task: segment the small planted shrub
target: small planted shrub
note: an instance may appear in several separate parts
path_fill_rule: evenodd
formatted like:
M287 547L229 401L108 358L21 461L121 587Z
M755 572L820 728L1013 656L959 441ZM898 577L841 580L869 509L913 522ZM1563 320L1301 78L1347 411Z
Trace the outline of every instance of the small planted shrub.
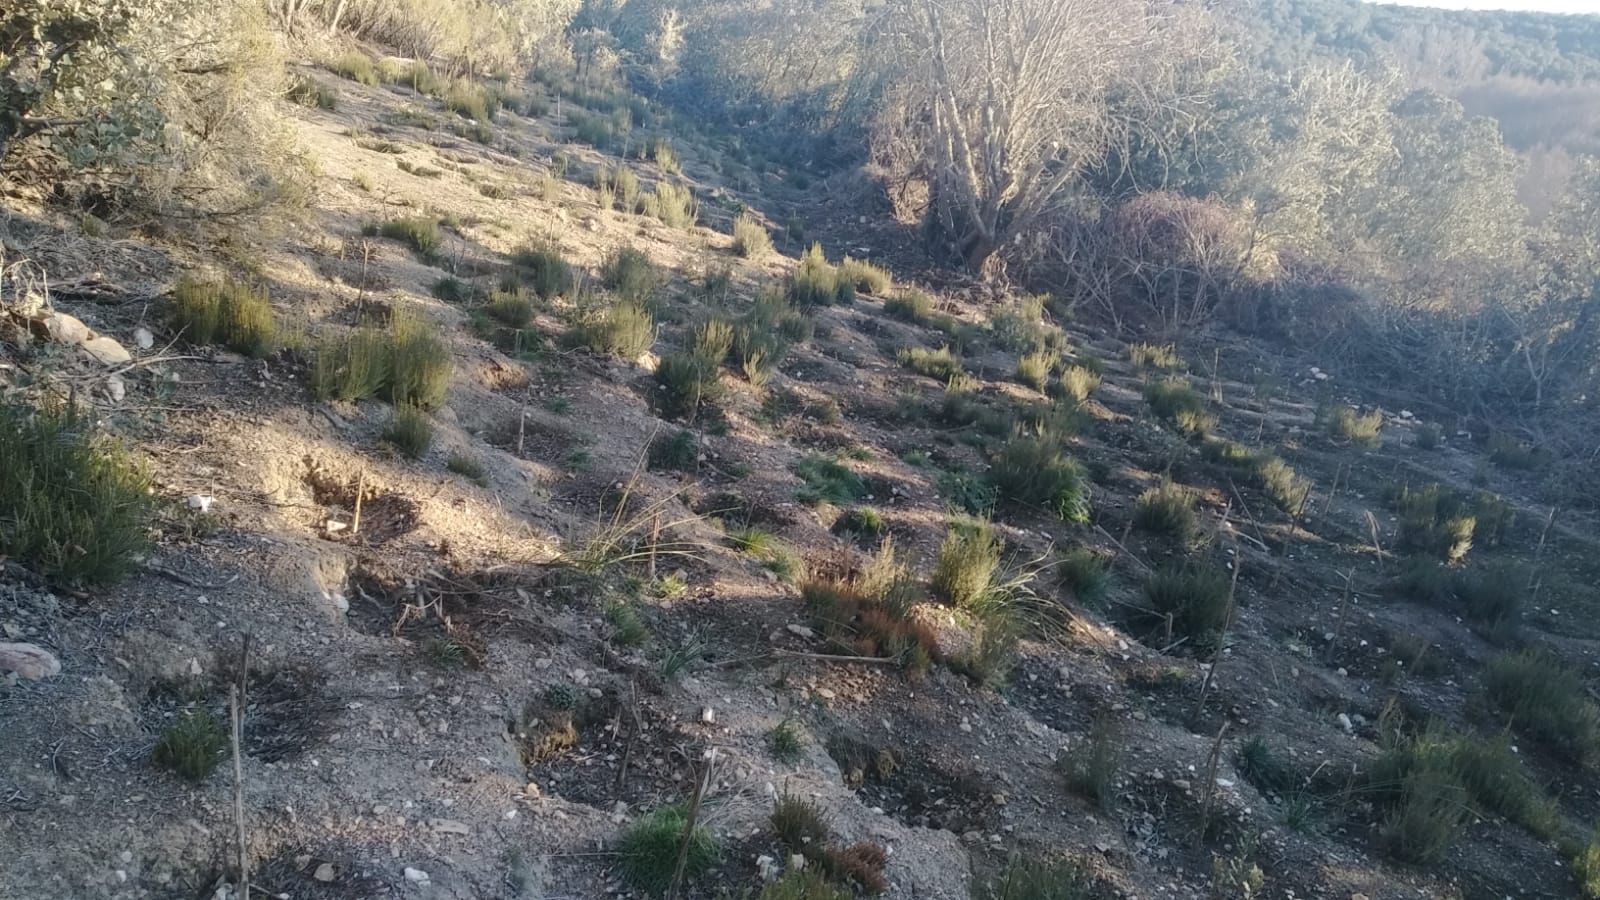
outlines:
M645 196L642 202L643 212L672 228L687 230L694 226L698 218L699 204L688 187L664 181L657 184L653 193Z
M1381 835L1390 852L1399 859L1418 864L1432 864L1442 859L1464 827L1469 813L1464 790L1446 771L1431 766L1417 768L1405 774L1401 782L1399 797L1383 821Z
M1018 857L1013 859L1003 872L991 880L974 884L973 900L1089 900L1093 895L1093 877L1082 864L1068 859L1050 860Z
M887 526L880 513L870 507L856 507L849 510L836 521L831 528L832 533L849 537L869 544L878 540L887 533Z
M1136 368L1173 371L1182 368L1183 361L1172 344L1158 345L1147 343L1135 343L1128 346L1127 351L1129 360Z
M74 405L52 406L36 409L0 404L0 557L13 559L50 579L68 583L99 584L113 581L125 574L148 545L147 522L153 510L148 475L127 454L120 444L94 434L91 423Z
M1116 794L1116 780L1122 764L1123 750L1122 737L1115 721L1107 716L1096 719L1085 740L1064 752L1057 760L1056 767L1064 778L1069 789L1105 810L1110 810Z
M483 123L489 123L492 118L492 108L491 99L486 89L465 79L458 79L451 84L445 94L444 101L445 108L464 118Z
M568 338L569 342L598 353L626 360L636 360L648 352L655 340L655 324L652 316L642 305L626 302L618 302L611 305L589 310L581 314L580 321L572 330ZM666 367L669 357L662 360L661 366ZM662 373L658 367L658 379Z
M425 455L431 443L433 432L432 424L426 413L416 406L408 404L400 404L393 408L391 419L383 431L383 439L392 445L409 459L419 459Z
M604 285L625 301L641 305L646 304L659 285L661 277L646 253L630 247L618 249L607 255L602 263L601 278Z
M1171 537L1180 541L1187 541L1193 538L1197 530L1197 520L1194 495L1189 489L1170 481L1165 481L1159 486L1146 491L1138 497L1135 506L1133 522L1136 527L1147 532Z
M1264 456L1256 460L1254 468L1255 476L1265 493L1279 509L1293 517L1298 517L1304 512L1311 490L1310 481L1298 475L1290 465L1278 456Z
M616 602L608 605L605 612L606 619L611 629L611 639L620 645L632 647L644 644L650 637L650 631L635 607L626 603Z
M897 354L897 359L900 364L922 375L946 382L964 375L964 370L960 357L947 346L936 350L931 350L921 347L912 347L902 348Z
M758 261L769 255L773 249L773 242L767 229L749 212L742 212L736 218L733 225L733 249L740 257Z
M685 429L666 434L659 435L650 442L648 453L648 465L651 469L685 471L691 470L697 465L699 451L695 435L692 431Z
M1431 451L1437 449L1444 444L1444 430L1438 423L1426 423L1416 428L1415 443L1420 450Z
M1042 392L1046 388L1051 374L1059 361L1059 356L1052 351L1045 350L1022 355L1019 359L1017 371L1017 379L1020 383Z
M1146 401L1155 415L1180 433L1193 438L1203 438L1215 425L1215 418L1205 411L1204 401L1184 378L1169 377L1156 379L1146 382L1143 393Z
M370 328L359 328L351 332L325 337L317 346L310 375L311 390L317 399L355 402L379 395L388 378L390 363L390 342L383 332Z
M662 170L668 174L679 174L681 170L681 165L672 142L668 139L663 137L655 139L650 146L650 156Z
M964 471L946 471L939 474L938 485L941 493L952 508L970 515L985 516L991 512L998 500L998 493L993 484L986 480Z
M451 276L445 276L435 281L432 286L431 291L435 297L445 302L454 303L464 303L472 300L476 293L471 284Z
M415 163L405 159L396 160L397 168L409 174L423 178L437 178L442 176L443 170L423 164Z
M989 523L982 520L957 520L950 524L930 580L932 592L957 606L966 607L974 605L990 592L1001 561L1002 542Z
M708 872L720 859L720 847L709 829L698 825L690 832L686 809L678 804L658 809L637 822L625 832L618 846L621 873L631 887L654 896L661 896L671 887L681 850L685 846L683 871L685 879L692 880Z
M1415 491L1408 484L1400 487L1394 503L1399 512L1398 547L1404 551L1428 555L1454 564L1463 559L1471 548L1477 525L1477 517L1457 493L1433 483Z
M423 410L432 410L441 406L446 398L453 369L453 360L449 349L429 324L420 318L397 314L392 320L389 335L387 378L385 384L385 398L395 405L412 405Z
M487 471L481 461L474 457L463 454L457 453L449 456L446 463L447 470L451 472L462 476L482 486L487 485Z
M337 104L337 93L333 88L322 86L312 79L302 76L297 76L291 79L286 95L289 100L304 107L333 111Z
M1015 649L1021 636L1023 624L1011 608L999 601L991 602L987 598L970 610L970 642L959 654L949 660L949 666L964 674L980 687L994 689L1003 685L1015 663Z
M1089 516L1089 492L1087 480L1080 465L1060 451L1057 442L1043 436L1036 437L1018 436L1008 441L993 460L988 478L1002 499L1047 510L1066 521L1085 522Z
M915 597L915 584L907 569L895 561L892 545L885 542L864 572L853 581L812 579L801 584L801 593L807 612L830 643L850 653L896 660L910 675L919 676L942 657L936 636L931 629L908 616Z
M368 230L389 239L396 240L410 247L416 257L424 262L433 263L441 257L442 239L437 220L429 218L407 217L388 221Z
M186 277L174 287L169 326L193 345L220 343L237 352L256 357L265 356L276 347L277 328L270 302L264 290L237 283L197 282Z
M317 347L310 378L312 391L318 399L354 402L380 395L394 404L411 404L425 410L435 409L444 402L454 365L449 349L424 321L408 316L396 315L387 333L367 327L326 338Z
M855 290L853 283L841 278L837 269L827 261L820 244L814 244L803 256L789 280L789 299L799 307L808 308L850 303L854 300Z
M930 317L934 310L934 299L925 292L914 288L906 288L884 301L884 311L893 318L912 323L922 323Z
M172 725L164 731L153 748L151 758L153 763L195 783L203 782L221 761L228 744L228 737L221 723L212 715L203 711L191 711L185 713Z
M884 296L892 285L891 275L887 270L866 261L854 259L847 255L843 259L838 268L838 278L852 285L857 293L875 296Z
M813 868L787 870L780 878L765 885L757 900L851 900L853 894L846 888L837 886L827 876Z
M518 250L512 255L511 262L517 271L518 277L541 297L548 299L569 293L573 289L574 281L571 269L554 245L542 242L536 242Z
M623 211L631 213L639 211L641 207L640 198L640 185L636 173L625 165L619 165L614 172L614 181L617 198Z
M720 360L708 358L692 351L671 353L661 359L656 370L656 379L660 389L659 395L660 405L665 413L672 416L693 416L703 403L714 402L722 396L724 389L720 379Z
M1514 729L1545 744L1575 762L1586 765L1600 761L1600 711L1589 697L1581 677L1554 657L1537 650L1525 650L1500 657L1490 663L1483 675L1485 695L1490 704L1507 718Z
M1093 606L1103 598L1110 582L1110 570L1108 562L1102 555L1087 547L1076 547L1062 554L1055 569L1060 582L1081 605Z
M364 85L375 86L380 84L378 69L371 58L360 52L349 52L328 63L328 69L341 76Z
M821 808L816 804L801 797L785 793L778 798L769 820L773 832L786 849L792 852L810 857L820 853L832 836L832 831Z
M511 290L498 290L491 292L484 310L487 315L506 327L517 329L525 328L532 322L534 315L534 307L533 300L523 288L518 287Z
M1517 630L1521 617L1521 609L1529 580L1527 573L1519 565L1499 564L1475 572L1459 571L1452 574L1450 581L1460 614L1468 621L1483 627L1489 634L1501 637L1510 637Z
M1325 405L1318 410L1318 421L1331 437L1363 446L1372 447L1381 443L1381 433L1383 418L1381 410L1374 410L1364 415L1348 404L1333 403Z
M1173 633L1203 641L1213 638L1229 625L1233 613L1229 578L1224 571L1207 566L1191 565L1177 568L1170 567L1159 570L1148 577L1142 590L1149 612L1146 617L1162 623L1170 619Z
M1488 453L1490 461L1503 468L1518 470L1530 470L1538 468L1543 463L1543 457L1538 448L1502 432L1498 432L1491 435L1488 441Z
M834 458L811 453L794 464L793 470L803 483L796 493L796 499L808 504L829 503L841 506L854 502L866 494L866 487L861 477Z
M1061 389L1064 394L1076 402L1082 403L1097 390L1102 382L1102 375L1081 365L1070 365L1063 370L1060 379Z
M791 719L786 719L777 724L768 734L768 744L772 756L780 762L792 764L800 759L804 750L805 735L803 727L797 722Z

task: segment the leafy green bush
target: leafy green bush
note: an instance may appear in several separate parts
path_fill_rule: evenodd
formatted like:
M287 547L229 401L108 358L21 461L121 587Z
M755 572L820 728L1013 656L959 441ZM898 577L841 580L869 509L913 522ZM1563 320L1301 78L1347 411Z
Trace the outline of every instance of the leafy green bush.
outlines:
M433 431L432 424L426 413L416 406L408 404L400 404L393 408L391 419L383 431L383 439L394 446L406 457L415 460L425 455L432 441Z
M1468 813L1464 789L1445 771L1431 767L1418 767L1403 776L1398 801L1393 804L1382 825L1381 835L1390 850L1398 859L1419 864L1432 864L1442 859L1465 825Z
M815 504L826 502L836 505L845 505L857 500L866 494L866 487L861 477L834 458L810 453L793 464L793 471L804 483L795 495L802 503Z
M370 328L359 328L345 334L327 337L319 344L314 359L310 379L313 394L320 400L334 399L353 403L381 394L392 403L415 405L426 410L437 408L445 399L453 367L450 350L424 321L410 316L396 315L387 333Z
M1008 441L993 461L988 478L1003 499L1048 510L1066 521L1085 522L1089 517L1089 495L1087 482L1080 464L1062 453L1056 442L1046 437L1017 436Z
M847 511L835 521L830 530L833 534L846 536L859 540L873 542L887 534L887 526L880 513L870 507L856 507Z
M698 218L699 204L688 187L664 181L657 184L653 193L645 196L642 201L643 213L659 220L668 227L686 230L694 226Z
M1329 403L1318 409L1317 419L1330 436L1364 446L1376 446L1380 443L1383 418L1381 410L1374 410L1366 414L1360 414L1349 404Z
M442 239L437 220L429 218L409 217L387 221L375 227L375 233L389 239L400 241L410 247L419 260L432 263L441 258Z
M1232 616L1229 578L1225 572L1209 566L1190 565L1178 568L1168 567L1157 571L1147 578L1143 590L1149 613L1150 624L1164 621L1170 616L1174 634L1201 640L1210 639L1228 626Z
M690 351L671 353L661 359L656 370L656 379L661 389L659 393L660 406L668 416L692 416L704 402L714 402L722 396L724 389L720 380L720 362Z
M631 247L618 249L608 254L602 262L601 275L603 284L625 301L639 305L646 304L659 286L662 278L648 256L640 250Z
M925 292L914 288L904 288L900 292L884 301L884 311L893 318L912 323L923 323L934 311L934 299Z
M641 819L625 832L618 846L622 876L632 888L660 897L671 887L679 856L687 835L687 848L684 854L684 878L692 880L708 872L720 859L720 849L714 835L702 825L696 825L692 832L688 829L687 810L679 804L658 809Z
M952 507L971 515L989 515L998 500L998 492L992 483L965 471L946 471L940 473L938 484L940 491Z
M1293 517L1298 517L1304 512L1311 490L1310 481L1298 475L1294 469L1280 457L1268 455L1257 459L1254 468L1255 476L1268 496L1276 506Z
M732 232L734 240L733 245L734 251L740 256L747 259L760 260L769 255L773 249L773 243L770 234L750 212L742 212L735 219Z
M1485 694L1490 704L1504 715L1514 729L1548 745L1573 761L1586 765L1600 761L1600 711L1589 697L1579 674L1552 656L1537 650L1525 650L1500 657L1490 663L1483 675Z
M535 242L512 253L511 261L522 281L532 288L540 296L547 299L566 294L572 290L574 283L573 272L556 247L546 242Z
M174 287L170 319L172 329L196 346L220 342L234 351L255 357L265 356L275 347L277 330L273 312L265 290L238 283L197 282L186 277Z
M838 278L853 285L856 292L869 295L882 296L888 291L892 283L891 275L887 270L866 261L854 259L847 255L842 260L838 268Z
M1133 518L1134 525L1143 531L1172 537L1180 541L1187 541L1193 538L1197 529L1194 494L1188 489L1170 481L1164 481L1160 486L1145 491L1137 498Z
M442 301L450 303L464 303L472 300L476 292L470 283L451 276L444 276L434 282L431 289L434 296Z
M790 278L788 290L790 301L803 308L809 308L839 304L847 304L853 301L855 296L854 284L840 277L838 270L827 261L820 244L814 243L803 256Z
M780 762L791 764L799 760L804 752L805 735L802 726L792 719L784 719L768 733L768 743L772 756Z
M985 597L992 588L995 575L999 568L1003 546L999 537L988 522L981 520L957 520L950 523L930 580L932 591L953 604L962 607L972 606Z
M898 351L897 359L900 364L922 375L946 382L963 375L965 371L959 356L947 346L934 351L923 347L907 347Z
M185 713L172 725L164 731L152 750L151 759L156 765L172 771L190 781L198 783L205 780L220 762L228 745L228 737L222 725L209 712L191 711Z
M1122 766L1123 748L1122 736L1115 720L1106 715L1096 719L1086 740L1065 751L1056 761L1057 770L1063 775L1070 790L1095 803L1104 810L1110 810L1116 795L1116 779Z
M1063 370L1060 379L1061 389L1066 396L1079 403L1083 402L1098 389L1102 381L1102 375L1081 365L1070 365Z
M640 185L636 173L630 168L625 165L619 165L614 172L615 189L623 211L631 213L639 211L641 207L640 198Z
M75 406L51 406L36 410L0 404L0 556L14 559L55 581L89 584L107 583L124 575L148 545L146 523L152 511L149 478L117 442L93 435L91 424Z

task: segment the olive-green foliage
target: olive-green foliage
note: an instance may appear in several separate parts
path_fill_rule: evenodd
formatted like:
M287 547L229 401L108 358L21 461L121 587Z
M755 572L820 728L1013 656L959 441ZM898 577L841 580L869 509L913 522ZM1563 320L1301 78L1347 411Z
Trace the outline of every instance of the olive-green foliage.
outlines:
M1052 351L1058 356L1065 349L1066 337L1060 329L1043 321L1047 297L1043 295L1025 295L997 310L992 317L990 327L994 340L1004 348L1020 352Z
M1066 396L1077 402L1082 403L1099 388L1103 377L1098 373L1081 365L1070 365L1063 369L1060 380L1061 388Z
M1053 351L1043 350L1032 353L1023 354L1019 359L1017 371L1017 378L1019 382L1040 391L1044 390L1055 367L1060 361L1059 355Z
M69 583L107 583L124 575L148 545L146 524L152 511L149 478L116 441L94 435L91 422L74 406L51 406L36 410L0 404L0 556L16 560L51 579Z
M1340 403L1329 403L1318 409L1317 419L1330 436L1364 446L1375 446L1380 443L1383 418L1381 410L1374 410L1366 414L1361 414L1351 405Z
M378 71L372 59L365 54L358 52L349 52L328 63L328 68L338 75L365 85L375 86L380 83Z
M1116 780L1122 764L1123 750L1122 736L1115 720L1107 716L1096 718L1086 739L1067 750L1056 761L1057 770L1063 775L1069 789L1104 809L1110 809L1116 796Z
M1098 603L1104 596L1110 582L1110 566L1103 555L1087 547L1076 547L1062 554L1056 568L1057 578L1079 603L1092 606Z
M317 348L310 377L313 394L319 399L353 402L381 395L395 404L411 404L426 410L437 408L445 399L453 367L450 350L423 320L396 314L387 332L365 327L343 334L326 336Z
M773 832L786 849L793 853L810 855L819 852L832 836L832 831L821 808L817 804L795 795L784 793L778 799L769 820Z
M1001 540L989 523L982 520L954 520L950 524L930 580L930 585L935 594L958 606L969 607L983 599L990 591L999 568L1003 546Z
M902 348L896 355L900 364L922 375L946 382L965 373L960 357L947 346L934 351L923 347L912 347Z
M796 491L796 498L805 503L814 504L826 502L836 505L844 505L855 501L866 494L866 487L860 476L834 458L811 453L796 462L792 468L803 483L801 488Z
M1418 427L1416 431L1415 443L1418 448L1424 450L1435 450L1444 443L1444 432L1442 426L1436 423L1426 423Z
M632 247L618 249L608 254L602 262L601 277L604 285L625 301L641 305L647 303L661 283L661 276L647 255Z
M658 809L638 821L624 833L618 846L621 873L631 887L655 896L661 896L671 887L679 856L687 835L687 849L684 855L684 878L692 880L708 872L720 858L720 849L714 836L704 825L697 825L690 833L686 809L678 804Z
M666 355L659 361L655 377L662 390L658 392L661 407L666 414L674 416L691 416L705 402L715 402L724 393L720 378L720 361L708 359L691 351L683 351Z
M1490 436L1487 444L1489 459L1495 464L1504 468L1520 470L1530 470L1538 468L1544 461L1544 457L1539 448L1530 443L1524 442L1502 432L1496 432Z
M891 287L892 279L888 271L867 261L854 259L847 255L842 260L838 268L838 277L843 281L850 283L857 293L878 296L884 295Z
M437 261L441 255L442 240L438 221L431 218L407 217L388 221L367 229L386 238L399 241L409 246L420 260L431 263Z
M222 724L206 711L188 711L162 733L151 753L152 762L175 773L192 782L201 782L215 769L228 745L228 738Z
M1083 522L1088 520L1090 508L1088 483L1081 466L1061 451L1058 442L1047 436L1017 436L1006 442L994 459L989 474L989 479L1002 499L1048 510L1066 521Z
M622 646L638 646L650 639L650 632L635 606L622 602L615 602L608 605L605 612L607 622L611 627L611 638Z
M680 174L681 166L678 156L670 139L663 137L657 137L650 146L650 156L662 170L669 174Z
M1197 529L1194 493L1184 486L1165 480L1161 485L1150 489L1141 494L1136 501L1133 522L1135 526L1144 531L1172 537L1180 541L1187 541L1193 538Z
M432 441L433 429L431 421L426 413L415 405L400 404L393 407L392 416L383 433L383 438L409 459L418 459L425 455Z
M874 542L887 533L887 526L880 513L870 507L854 507L838 518L830 528L832 533L870 542Z
M889 315L900 320L913 323L922 323L934 312L934 299L924 291L914 288L903 288L900 292L884 301L884 311Z
M967 646L949 662L952 668L966 675L980 687L993 689L1003 685L1016 661L1015 649L1021 637L1024 624L1011 608L1000 598L991 596L971 609L969 626L970 638Z
M193 345L221 343L238 352L257 357L264 356L275 348L277 331L273 312L265 290L238 283L197 282L186 277L174 287L170 319L171 327Z
M733 245L734 251L740 256L747 259L760 260L769 255L773 249L773 242L767 229L749 212L742 212L735 219L732 232L734 240Z
M449 348L426 320L397 313L392 319L389 332L388 373L384 398L397 405L413 405L424 410L433 410L442 405L447 395L449 383L453 370L453 360Z
M1537 650L1525 650L1500 657L1490 663L1483 675L1485 694L1490 704L1506 718L1514 729L1546 744L1571 760L1587 765L1600 761L1600 711L1589 697L1579 674L1551 655Z
M303 107L333 111L337 104L337 91L333 88L322 85L309 77L296 76L291 79L286 92L287 99Z
M645 354L655 342L655 322L647 309L636 303L620 301L611 304L582 311L578 322L569 334L568 339L573 345L585 347L596 353L604 354L627 360L636 360Z
M663 181L658 183L652 193L642 198L643 213L659 220L668 227L687 230L694 226L698 218L699 204L688 187Z
M1134 343L1127 347L1128 357L1135 367L1142 369L1176 370L1183 366L1183 361L1172 344L1160 345L1145 343Z
M1400 487L1395 502L1400 518L1397 544L1401 550L1429 555L1452 563L1460 561L1472 547L1478 520L1466 499L1456 492L1435 483L1415 490L1404 484Z
M640 187L638 178L631 168L620 164L613 172L616 194L623 211L630 213L640 211Z
M1487 628L1492 636L1507 637L1516 632L1521 616L1521 610L1530 579L1522 567L1502 562L1474 571L1463 570L1451 573L1450 580L1460 613L1467 621Z
M973 900L1087 900L1092 896L1093 878L1081 863L1066 859L1054 860L1020 857L1015 857L1003 872L990 880L974 884Z
M476 292L470 283L451 276L444 276L434 282L431 289L434 296L443 301L451 303L463 303L472 300Z
M383 388L388 378L390 349L388 337L380 330L369 328L359 328L347 333L327 336L319 344L315 353L310 378L312 392L317 399L353 402L376 396Z
M820 244L814 243L803 256L790 278L788 289L790 301L803 308L851 303L855 296L855 288L853 283L840 277L838 269L828 262Z
M1444 770L1425 765L1408 772L1401 781L1398 799L1392 804L1382 824L1381 834L1391 853L1401 860L1421 864L1437 863L1450 848L1465 825L1469 810L1465 790Z
M525 328L532 322L535 311L533 301L524 288L518 287L509 290L496 290L491 292L484 310L486 314L507 327L518 329Z
M1573 851L1572 868L1583 896L1589 900L1600 900L1600 829L1597 829L1585 844L1579 846Z
M780 878L765 885L757 900L851 900L852 894L848 889L838 886L815 868L789 869Z
M1143 392L1146 402L1157 416L1183 434L1196 438L1204 437L1215 425L1215 418L1205 411L1204 401L1185 379L1178 377L1168 377L1147 381Z
M1298 516L1304 512L1311 490L1311 482L1301 476L1286 462L1278 456L1268 455L1257 458L1255 469L1255 476L1268 497L1283 511L1292 516Z
M1226 572L1209 566L1190 565L1160 569L1146 579L1143 589L1144 597L1150 612L1145 616L1147 624L1164 621L1167 616L1171 617L1174 635L1188 636L1198 640L1210 638L1226 628L1232 618L1232 601L1230 595L1230 582Z
M998 499L997 489L987 480L964 471L944 471L939 474L938 487L952 508L972 515L988 515L993 509Z
M650 442L648 453L648 464L651 469L687 471L694 469L698 458L698 446L694 432L685 429L666 434L659 435Z
M490 122L492 118L491 97L486 89L465 79L458 79L451 84L444 97L444 104L446 108L465 118L484 123Z
M474 457L458 453L450 455L446 462L446 467L448 471L462 476L482 486L487 485L487 471L481 461Z
M793 719L785 719L771 729L768 735L768 743L772 756L779 761L792 764L800 759L804 750L805 736L803 727Z
M544 242L535 242L512 253L511 261L520 279L544 298L550 298L566 294L572 290L574 282L571 268L554 245Z

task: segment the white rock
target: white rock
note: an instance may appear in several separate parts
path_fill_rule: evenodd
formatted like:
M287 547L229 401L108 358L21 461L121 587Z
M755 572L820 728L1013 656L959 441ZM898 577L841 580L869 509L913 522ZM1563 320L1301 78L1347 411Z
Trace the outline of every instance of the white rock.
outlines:
M141 350L148 350L153 347L154 339L153 335L149 329L142 327L138 327L133 334L134 342L137 348Z
M186 504L189 509L203 513L209 513L215 501L214 497L206 495L195 494L189 496L186 501Z
M429 883L430 879L428 873L422 870L407 866L404 870L404 878L408 881L421 885L425 885Z
M112 366L123 365L132 361L132 355L118 342L110 337L98 336L80 344L81 348L103 366Z
M763 881L774 881L779 875L781 870L775 858L769 855L762 855L757 858L756 862L760 876Z
M1348 733L1353 731L1354 726L1349 716L1344 713L1340 713L1336 718L1337 723L1342 730Z
M45 319L44 325L51 339L58 343L75 345L83 343L90 339L92 333L88 326L75 317L61 313L55 313Z
M119 403L126 397L126 384L124 379L120 375L112 374L107 378L107 391L113 403Z
M715 712L713 708L708 706L703 708L700 717L703 724L715 724Z
M324 862L317 867L313 874L314 879L320 882L331 882L335 880L336 874L334 866L330 863Z
M59 674L61 667L56 657L44 649L29 643L0 643L0 671L12 671L25 680L38 680Z
M790 624L785 627L788 632L800 638L809 640L815 638L815 632L810 628L804 625L796 624Z

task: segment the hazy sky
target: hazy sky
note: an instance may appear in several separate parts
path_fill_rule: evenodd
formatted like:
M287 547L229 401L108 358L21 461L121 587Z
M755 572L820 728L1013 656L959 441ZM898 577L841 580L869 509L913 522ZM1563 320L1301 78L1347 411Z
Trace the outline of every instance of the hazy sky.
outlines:
M1426 6L1456 9L1497 10L1532 10L1550 12L1600 14L1600 0L1408 0L1401 5Z

